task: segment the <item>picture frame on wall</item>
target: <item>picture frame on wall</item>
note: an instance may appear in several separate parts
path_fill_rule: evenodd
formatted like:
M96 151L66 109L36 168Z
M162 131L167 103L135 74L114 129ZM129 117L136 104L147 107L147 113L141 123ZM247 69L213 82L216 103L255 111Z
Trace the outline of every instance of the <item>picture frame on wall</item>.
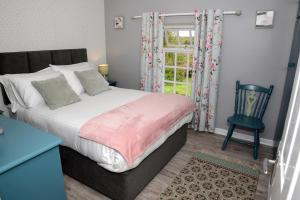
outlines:
M118 16L114 18L114 28L117 29L124 29L124 17L122 16Z
M256 22L255 24L256 28L272 28L274 23L274 19L275 11L273 10L260 10L262 11L257 11L256 14Z

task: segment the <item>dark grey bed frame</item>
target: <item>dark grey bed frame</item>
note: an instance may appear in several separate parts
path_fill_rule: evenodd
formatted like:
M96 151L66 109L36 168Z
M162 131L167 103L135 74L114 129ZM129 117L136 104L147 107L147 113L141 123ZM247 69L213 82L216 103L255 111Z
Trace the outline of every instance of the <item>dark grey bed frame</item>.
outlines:
M101 167L94 161L65 146L60 146L60 150L63 172L68 175L78 180L96 190L113 199L122 200L130 200L135 198L142 190L182 147L186 143L187 129L187 123L166 140L167 141L146 158L134 169L121 173L113 173ZM52 64L60 65L73 64L87 61L87 53L86 49L66 49L64 50L54 50L38 51L20 52L0 53L0 74L28 73L37 71L45 68ZM4 102L6 105L10 103L4 90L2 84L1 87Z

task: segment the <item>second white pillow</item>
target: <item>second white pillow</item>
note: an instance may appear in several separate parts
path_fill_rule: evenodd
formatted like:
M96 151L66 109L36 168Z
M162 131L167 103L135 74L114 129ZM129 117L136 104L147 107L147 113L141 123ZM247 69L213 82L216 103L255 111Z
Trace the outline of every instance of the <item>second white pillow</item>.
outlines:
M63 74L67 80L69 84L72 88L78 95L84 92L84 89L81 84L79 80L74 73L74 71L83 71L93 69L96 67L92 67L90 63L86 62L83 62L81 63L69 65L50 65L51 68L55 71L57 71Z

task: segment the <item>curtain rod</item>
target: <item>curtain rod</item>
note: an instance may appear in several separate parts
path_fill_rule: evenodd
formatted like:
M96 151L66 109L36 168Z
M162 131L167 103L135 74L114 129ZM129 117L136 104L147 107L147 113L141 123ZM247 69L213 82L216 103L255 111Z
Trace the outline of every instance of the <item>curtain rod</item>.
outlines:
M192 16L195 14L193 13L172 13L170 14L162 14L158 16L162 16L165 17L178 16ZM243 13L242 12L241 10L236 10L238 11L223 11L223 14L226 15L234 15L239 16ZM133 16L132 19L138 19L142 18L142 16Z

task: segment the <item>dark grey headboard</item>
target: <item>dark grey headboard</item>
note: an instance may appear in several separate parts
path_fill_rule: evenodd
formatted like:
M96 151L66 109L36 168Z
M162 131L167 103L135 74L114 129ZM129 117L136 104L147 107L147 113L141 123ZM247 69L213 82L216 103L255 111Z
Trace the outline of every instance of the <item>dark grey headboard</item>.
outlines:
M27 73L35 72L48 67L50 63L51 64L58 65L62 65L73 64L87 61L87 50L83 48L81 49L74 49L52 50L34 51L20 52L16 52L0 53L0 75L6 74ZM8 104L10 103L4 90L3 86L1 84L1 88L3 96L4 104Z

